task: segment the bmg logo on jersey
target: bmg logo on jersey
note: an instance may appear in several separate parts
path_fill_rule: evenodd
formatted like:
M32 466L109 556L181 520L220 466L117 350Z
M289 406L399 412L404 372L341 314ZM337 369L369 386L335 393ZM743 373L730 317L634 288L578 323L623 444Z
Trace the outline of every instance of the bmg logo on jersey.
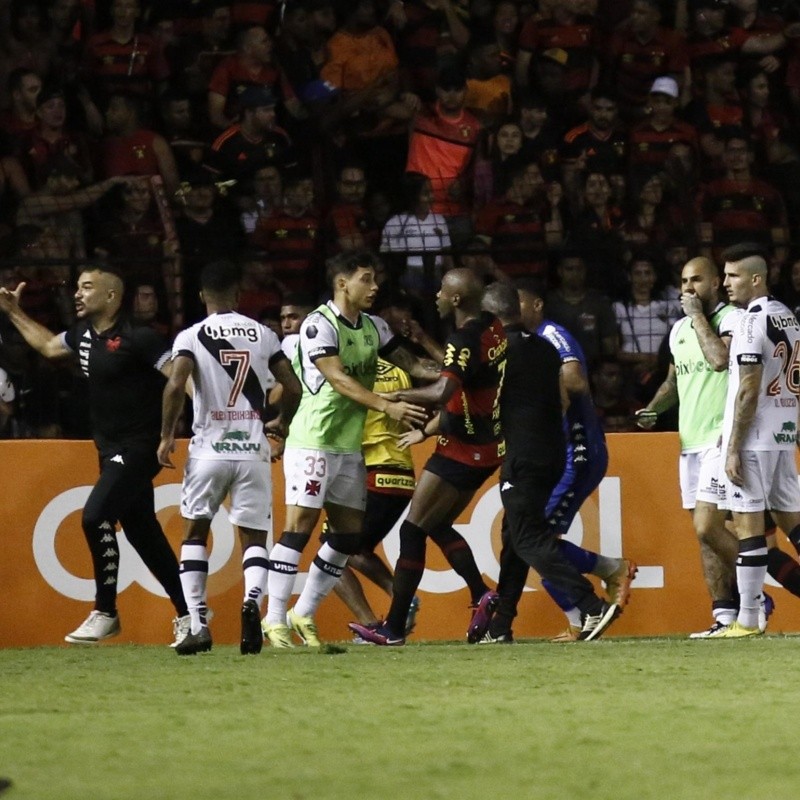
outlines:
M213 326L209 324L203 326L204 332L213 340L226 340L232 337L240 337L245 339L252 343L258 342L260 338L260 332L254 323L252 326L248 325L234 325L229 327L223 326Z

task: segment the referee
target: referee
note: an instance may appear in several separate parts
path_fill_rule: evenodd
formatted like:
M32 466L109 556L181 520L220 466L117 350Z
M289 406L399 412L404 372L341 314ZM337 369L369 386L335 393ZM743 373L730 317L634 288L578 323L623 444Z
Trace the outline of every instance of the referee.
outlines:
M95 643L119 634L121 628L116 606L119 555L116 526L119 521L129 542L165 590L176 609L175 631L177 639L188 631L188 612L180 582L178 563L156 517L152 481L160 468L156 454L160 436L161 395L170 366L168 345L158 333L148 326L137 327L121 313L123 280L112 268L88 267L79 275L75 301L77 324L57 336L25 314L18 304L26 283L20 283L13 292L0 287L0 308L32 348L50 360L77 353L81 370L87 378L92 431L99 455L100 475L83 510L82 525L92 558L96 590L94 611L64 640L77 644Z

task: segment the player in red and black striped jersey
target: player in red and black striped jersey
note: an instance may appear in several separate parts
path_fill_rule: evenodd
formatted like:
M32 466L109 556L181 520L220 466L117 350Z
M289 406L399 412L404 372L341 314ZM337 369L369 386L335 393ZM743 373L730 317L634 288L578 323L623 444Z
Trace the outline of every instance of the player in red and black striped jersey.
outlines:
M413 432L406 437L408 444L420 441L426 436L426 429L436 425L439 433L436 449L426 464L412 498L409 512L400 529L400 555L395 569L392 604L386 620L378 629L351 623L351 629L368 641L381 645L401 645L405 642L404 631L409 606L424 573L426 541L429 536L444 550L455 570L468 583L475 612L467 634L470 641L478 641L485 634L499 596L485 585L467 542L450 527L477 490L496 469L505 453L501 435L499 398L506 358L507 340L500 320L480 310L484 286L471 270L455 269L445 273L437 299L437 307L442 318L454 317L456 328L447 340L442 371L439 380L428 387L397 392L394 396L432 403L440 407L436 423L430 421L423 430Z

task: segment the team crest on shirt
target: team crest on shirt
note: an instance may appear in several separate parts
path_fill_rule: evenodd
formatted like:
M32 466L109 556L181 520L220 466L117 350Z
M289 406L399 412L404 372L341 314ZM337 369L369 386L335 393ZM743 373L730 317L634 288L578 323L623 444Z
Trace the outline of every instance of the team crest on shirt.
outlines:
M121 337L117 336L106 340L105 344L107 352L117 352L121 345Z
M469 126L463 125L459 127L459 131L463 139L469 139L473 129Z
M305 490L305 494L311 496L319 496L321 489L321 485L320 481L314 480L310 480L306 482Z

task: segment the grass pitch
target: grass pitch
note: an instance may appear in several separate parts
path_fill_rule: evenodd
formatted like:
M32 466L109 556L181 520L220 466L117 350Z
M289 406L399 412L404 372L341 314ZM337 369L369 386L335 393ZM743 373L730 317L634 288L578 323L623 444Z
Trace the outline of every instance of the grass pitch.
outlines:
M210 653L181 659L166 647L116 646L0 650L0 775L15 781L8 800L138 800L276 798L283 800L479 800L584 800L783 799L797 795L795 674L800 644L799 638L774 636L756 640L701 642L673 639L606 640L577 646L530 642L505 647L437 643L394 648L350 647L342 654L264 651L260 656L240 656L237 648L218 646Z

